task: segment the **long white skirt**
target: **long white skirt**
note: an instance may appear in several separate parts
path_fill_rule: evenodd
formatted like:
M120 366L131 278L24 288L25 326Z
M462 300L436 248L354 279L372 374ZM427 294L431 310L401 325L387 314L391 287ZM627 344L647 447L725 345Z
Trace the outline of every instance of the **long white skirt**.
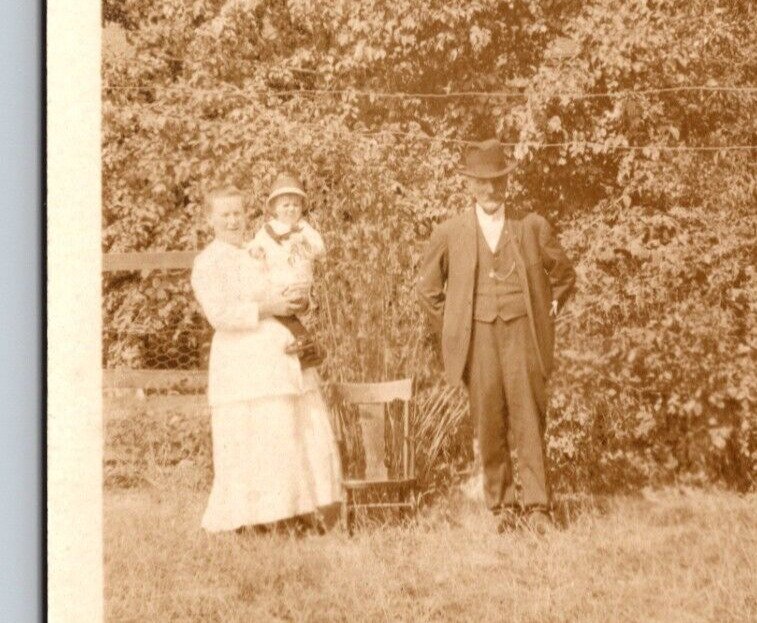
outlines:
M212 532L232 530L242 526L268 523L312 512L321 507L338 502L341 497L341 469L339 456L326 405L319 391L315 390L299 395L275 396L217 406L212 409L212 433L214 480L207 507L202 520L203 529Z

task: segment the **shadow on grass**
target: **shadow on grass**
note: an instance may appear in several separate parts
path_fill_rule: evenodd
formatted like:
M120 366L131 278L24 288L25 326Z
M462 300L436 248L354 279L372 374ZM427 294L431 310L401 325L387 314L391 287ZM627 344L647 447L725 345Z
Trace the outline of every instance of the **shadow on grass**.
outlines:
M244 526L234 530L237 535L248 537L259 537L269 535L285 536L292 538L301 538L324 535L338 527L340 515L340 503L319 508L317 512L293 517L272 523Z
M482 495L472 495L472 490L477 494L479 490L471 488L470 483L463 483L462 486L449 488L438 495L428 497L421 510L421 515L425 523L432 525L442 522L452 527L458 527L462 525L460 518L473 511L488 515ZM600 517L608 514L612 508L612 496L574 493L564 493L555 495L551 513L556 528L565 530L585 516Z
M596 517L606 515L609 511L611 507L611 502L609 498L605 496L566 494L555 496L552 509L552 517L555 524L559 529L566 529L576 522L582 517L588 515Z

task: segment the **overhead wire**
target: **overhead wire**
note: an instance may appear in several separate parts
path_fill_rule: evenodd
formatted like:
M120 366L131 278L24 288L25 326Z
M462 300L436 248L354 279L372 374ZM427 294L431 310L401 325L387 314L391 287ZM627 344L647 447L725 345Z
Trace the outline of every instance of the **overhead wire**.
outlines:
M444 93L371 91L344 89L296 89L292 90L248 89L231 85L219 88L208 88L178 85L106 85L102 88L107 91L130 90L147 90L151 89L188 91L194 93L215 93L245 97L255 96L290 96L317 95L367 97L375 99L442 99L467 97L494 98L527 97L527 93L510 91L452 91ZM523 147L531 149L570 148L589 148L598 153L614 151L716 152L733 151L749 151L757 149L757 145L747 144L725 145L672 145L656 144L634 145L586 140L576 141L541 142L537 141L501 142L505 147ZM554 92L549 95L555 97L561 96L573 99L589 99L640 96L680 92L719 92L731 94L757 94L757 87L743 87L707 84L703 85L688 85L643 89L630 89L592 93L588 92ZM453 144L468 145L476 141L439 136L431 136L387 129L376 131L351 131L355 134L368 137L386 134L410 138L414 140L437 141Z
M281 96L314 95L365 97L376 99L439 99L472 98L495 99L522 98L529 96L524 90L498 91L458 91L440 92L380 91L349 89L247 89L230 85L225 88L212 88L177 85L149 85L105 84L102 88L107 91L129 91L154 89L167 91L180 90L201 93L235 94L242 96ZM601 92L558 91L547 93L551 97L568 97L572 99L589 99L622 97L681 92L719 92L737 94L757 94L757 87L748 86L710 85L687 85L642 89L625 89Z

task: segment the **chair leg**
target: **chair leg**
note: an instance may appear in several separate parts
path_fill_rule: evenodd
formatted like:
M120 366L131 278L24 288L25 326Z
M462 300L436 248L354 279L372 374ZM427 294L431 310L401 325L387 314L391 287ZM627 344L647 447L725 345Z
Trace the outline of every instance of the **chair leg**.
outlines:
M417 492L415 486L413 486L410 491L411 505L411 511L413 518L414 523L417 525L419 521L418 513L419 507L419 497Z
M351 511L350 507L351 505L351 491L349 488L345 488L343 492L343 497L341 509L342 522L343 528L349 536L352 536L351 517L350 519Z

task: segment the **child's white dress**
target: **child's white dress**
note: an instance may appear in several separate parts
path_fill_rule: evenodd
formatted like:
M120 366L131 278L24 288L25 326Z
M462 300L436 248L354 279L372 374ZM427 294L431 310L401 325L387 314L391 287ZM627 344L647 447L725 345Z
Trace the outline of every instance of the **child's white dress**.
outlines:
M261 228L247 247L250 253L264 260L268 270L268 275L272 284L280 287L294 286L311 287L313 280L313 261L325 254L325 247L322 236L302 218L293 228L273 218Z

